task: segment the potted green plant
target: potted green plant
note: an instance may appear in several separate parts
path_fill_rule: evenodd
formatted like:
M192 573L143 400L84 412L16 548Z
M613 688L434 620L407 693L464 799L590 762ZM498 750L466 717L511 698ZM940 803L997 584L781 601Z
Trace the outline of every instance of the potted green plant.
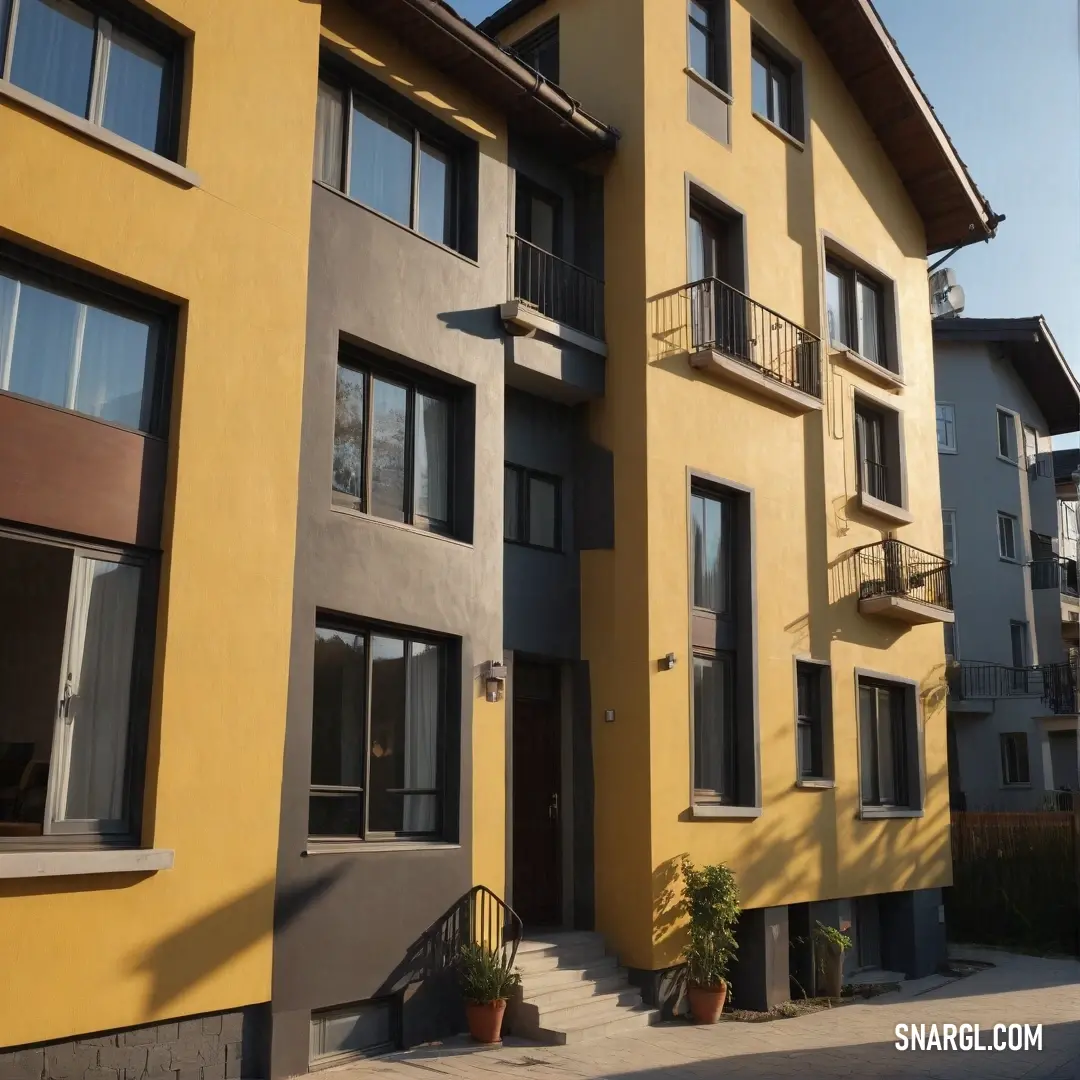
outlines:
M813 934L814 950L819 970L823 978L825 996L838 999L841 995L844 954L852 948L852 939L837 928L817 922Z
M732 872L725 864L709 865L698 869L684 856L681 868L684 887L684 901L689 920L689 941L684 952L687 968L688 996L691 1015L696 1023L716 1023L723 1009L729 989L727 978L729 966L736 952L735 927L740 911L737 883Z
M481 944L472 943L462 947L457 958L457 970L463 995L465 999L467 1020L470 1034L475 1041L488 1044L500 1042L502 1024L508 998L520 984L520 975L513 967L510 958L502 951L494 951Z

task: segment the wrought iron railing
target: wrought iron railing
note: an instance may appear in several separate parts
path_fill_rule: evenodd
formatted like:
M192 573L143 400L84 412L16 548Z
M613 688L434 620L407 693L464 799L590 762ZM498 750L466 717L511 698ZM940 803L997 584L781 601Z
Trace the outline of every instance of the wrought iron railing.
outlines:
M1044 803L1047 810L1072 813L1080 809L1080 793L1074 792L1067 789L1056 789L1045 792Z
M886 595L904 598L949 610L953 609L950 562L944 558L894 539L889 539L856 549L855 555L860 600Z
M990 699L1018 696L1042 697L1044 693L1043 669L1036 667L1014 667L997 663L970 661L954 661L948 671L949 696L955 700Z
M1033 560L1030 565L1032 588L1041 590L1057 588L1064 595L1074 597L1080 595L1078 588L1077 565L1076 560L1060 557Z
M464 945L481 944L493 951L506 950L511 964L516 956L518 945L523 935L523 925L521 919L505 902L486 886L479 885L474 887L451 906L424 934L425 968L430 972L451 968Z
M1074 660L1055 664L1042 666L1043 689L1042 700L1054 714L1074 714L1078 712L1078 702L1076 668Z
M516 235L510 235L512 298L526 302L543 315L597 339L604 339L604 283L593 275Z
M822 395L820 340L813 334L716 278L707 278L686 286L690 302L692 350L713 349L753 367L784 384L820 399Z

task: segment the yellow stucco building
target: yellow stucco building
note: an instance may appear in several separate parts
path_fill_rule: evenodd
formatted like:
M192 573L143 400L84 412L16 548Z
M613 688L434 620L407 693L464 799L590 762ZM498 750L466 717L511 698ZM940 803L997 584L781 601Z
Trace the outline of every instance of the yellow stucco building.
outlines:
M945 943L939 891L950 879L942 625L953 619L941 541L927 254L991 237L998 220L978 192L869 3L746 0L673 4L657 0L516 0L481 26L508 44L557 34L559 79L569 92L619 128L622 143L606 179L608 387L591 414L593 436L615 453L615 550L582 554L582 651L591 664L596 801L596 924L626 964L656 974L678 962L678 859L730 864L741 886L745 939L735 982L764 1003L787 996L788 943L821 919L847 928L858 943L848 965L931 971Z

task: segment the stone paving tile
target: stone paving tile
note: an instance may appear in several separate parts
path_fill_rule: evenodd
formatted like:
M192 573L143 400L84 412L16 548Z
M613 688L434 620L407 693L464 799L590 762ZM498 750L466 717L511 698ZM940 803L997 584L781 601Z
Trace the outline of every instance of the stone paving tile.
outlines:
M818 1013L765 1024L726 1023L710 1027L693 1027L681 1022L636 1031L624 1037L562 1047L538 1046L508 1039L502 1048L483 1050L459 1043L348 1065L326 1073L326 1080L602 1080L714 1080L718 1077L757 1080L792 1077L807 1080L853 1077L887 1080L928 1077L938 1080L1080 1080L1080 963L964 949L963 956L988 960L997 966L914 997L900 992ZM984 1043L997 1023L1043 1024L1043 1050L999 1053L946 1051L898 1052L893 1045L895 1024L980 1023Z

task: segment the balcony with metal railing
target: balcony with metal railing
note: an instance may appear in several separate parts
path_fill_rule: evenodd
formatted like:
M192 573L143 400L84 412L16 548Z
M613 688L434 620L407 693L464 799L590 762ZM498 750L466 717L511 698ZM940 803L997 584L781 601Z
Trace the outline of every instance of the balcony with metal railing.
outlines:
M895 539L887 539L855 550L859 609L864 614L888 618L910 624L954 622L950 561Z
M560 328L571 331L569 338L577 344L596 347L604 341L604 282L589 272L516 235L509 235L509 303L503 307L503 318L520 319L527 328L553 331L558 335Z
M814 334L713 276L687 285L659 299L658 314L672 324L672 330L685 326L691 365L727 383L769 399L793 413L804 413L822 408L821 342Z

